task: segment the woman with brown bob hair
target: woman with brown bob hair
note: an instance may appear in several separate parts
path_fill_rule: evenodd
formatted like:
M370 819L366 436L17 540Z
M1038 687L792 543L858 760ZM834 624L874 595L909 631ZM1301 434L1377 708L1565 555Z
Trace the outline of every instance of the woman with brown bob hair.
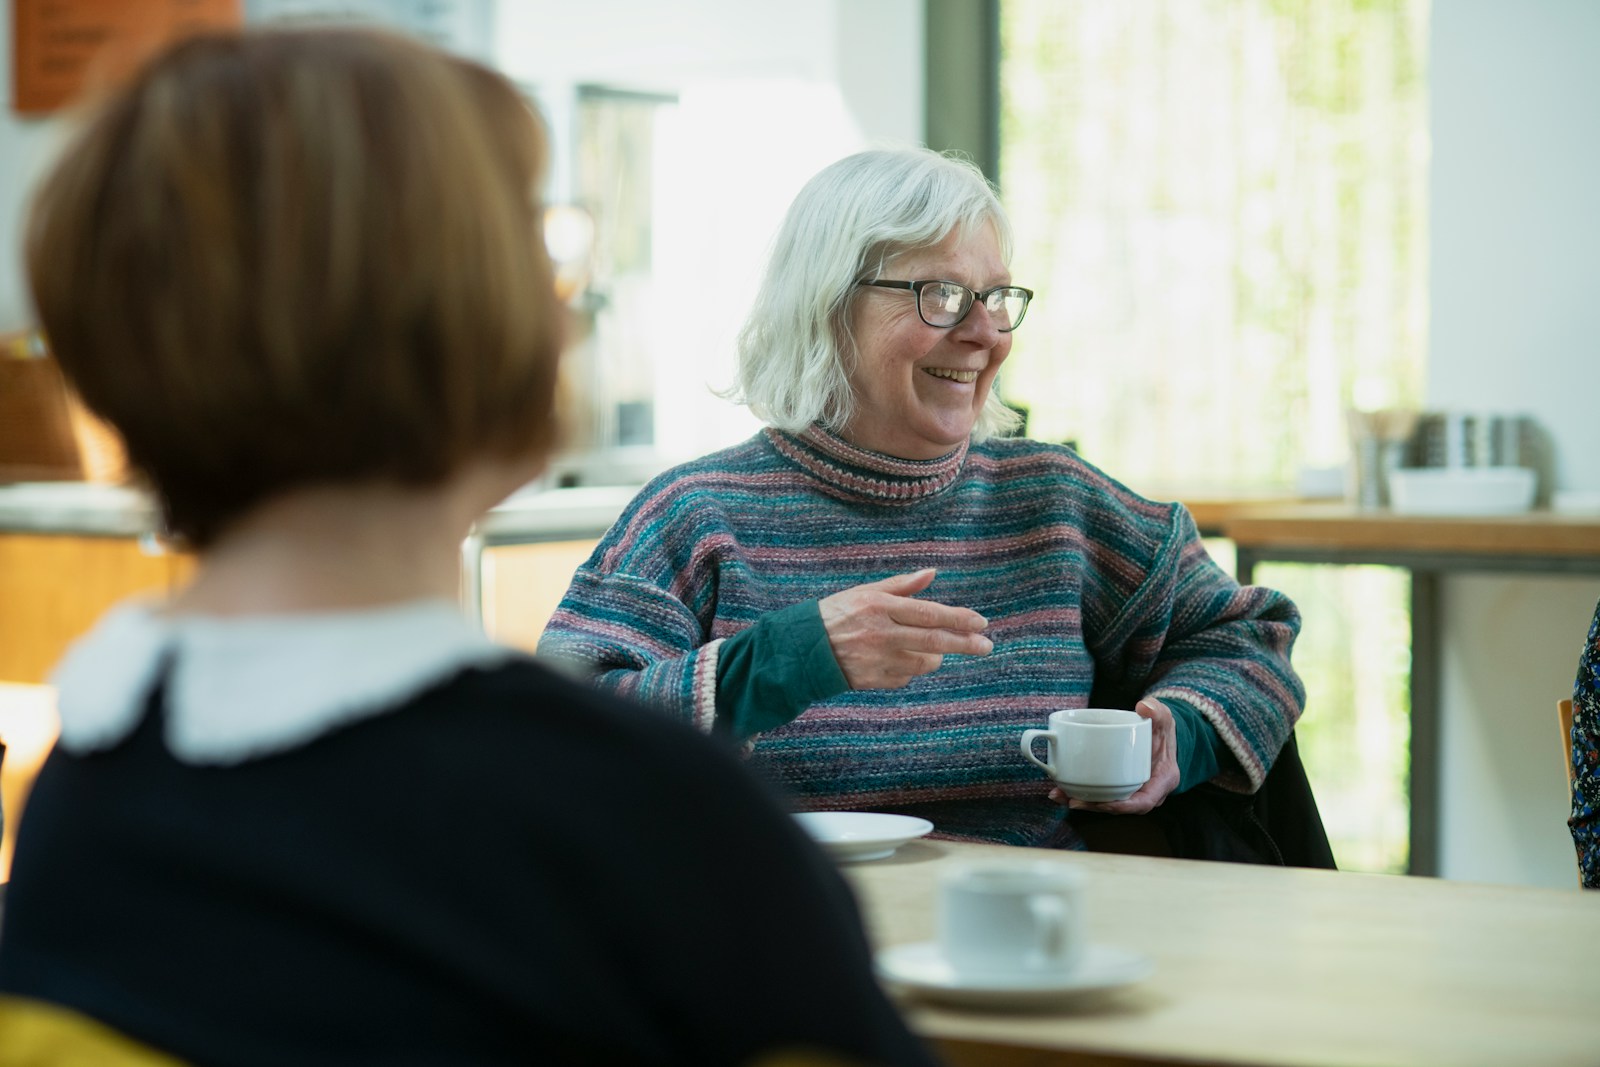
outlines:
M739 1063L793 1045L880 1064L929 1062L873 981L867 945L845 883L789 819L717 743L569 681L482 636L455 607L460 539L482 512L539 471L553 442L560 311L540 233L541 126L499 74L397 37L350 29L205 36L174 46L89 114L35 198L27 266L41 321L62 366L89 406L117 429L175 533L201 556L196 580L168 601L128 603L112 611L57 668L61 741L37 779L16 853L0 955L0 1061L16 1062L26 1034L82 1043L106 1034L204 1064L431 1063Z

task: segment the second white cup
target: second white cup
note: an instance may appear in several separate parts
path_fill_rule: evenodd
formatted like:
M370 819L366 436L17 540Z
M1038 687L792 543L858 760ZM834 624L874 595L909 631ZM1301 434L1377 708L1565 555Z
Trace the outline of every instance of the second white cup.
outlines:
M1091 802L1122 800L1136 791L1152 776L1151 721L1129 710L1088 708L1058 710L1050 714L1047 729L1029 729L1021 735L1021 753L1048 773L1068 796ZM1046 742L1046 760L1035 756L1034 743L1041 738Z
M959 869L941 878L938 913L939 946L946 960L959 976L980 981L1066 974L1076 966L1084 951L1083 873L1060 862L988 864Z

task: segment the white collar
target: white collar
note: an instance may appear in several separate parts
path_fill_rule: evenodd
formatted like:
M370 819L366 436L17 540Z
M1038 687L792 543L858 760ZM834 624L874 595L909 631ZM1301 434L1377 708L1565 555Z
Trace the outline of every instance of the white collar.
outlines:
M447 600L425 600L365 611L231 618L158 616L147 603L127 602L113 609L71 649L53 674L61 721L60 743L70 752L105 750L126 738L139 723L153 688L166 667L165 740L173 756L192 764L230 764L293 749L336 729L384 713L466 668L500 663L521 655L488 639Z

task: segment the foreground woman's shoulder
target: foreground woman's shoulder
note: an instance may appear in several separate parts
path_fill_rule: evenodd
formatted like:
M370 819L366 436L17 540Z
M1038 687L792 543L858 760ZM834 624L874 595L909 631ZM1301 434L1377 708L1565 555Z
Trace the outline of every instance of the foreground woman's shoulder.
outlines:
M724 747L656 709L594 686L585 678L572 675L560 664L530 656L517 656L499 664L466 671L430 695L427 709L452 717L464 714L494 723L496 728L521 735L559 735L565 739L580 743L686 747L690 749L720 749Z

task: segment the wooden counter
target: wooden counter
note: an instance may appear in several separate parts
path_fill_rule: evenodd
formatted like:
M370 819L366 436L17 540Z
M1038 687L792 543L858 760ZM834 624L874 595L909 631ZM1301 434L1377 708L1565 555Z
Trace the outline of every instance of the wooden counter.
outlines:
M1403 515L1380 509L1363 509L1343 504L1233 505L1211 511L1214 528L1242 549L1258 558L1283 559L1283 553L1306 549L1325 555L1337 553L1374 553L1388 560L1426 553L1439 568L1470 569L1469 560L1484 557L1500 560L1529 556L1546 568L1564 569L1559 561L1568 560L1600 569L1600 516L1558 514L1546 511L1491 517Z
M62 482L0 486L0 651L0 682L41 684L67 647L112 605L135 594L170 594L190 578L196 563L191 555L170 550L152 533L159 527L159 515L147 495L125 487ZM629 486L518 493L489 512L463 546L463 604L500 640L530 650L577 567L636 492Z
M1435 874L1438 870L1440 663L1444 624L1439 605L1439 581L1449 573L1600 574L1600 515L1557 514L1546 510L1507 516L1418 516L1340 504L1293 504L1259 505L1240 503L1212 517L1214 533L1234 541L1239 582L1251 585L1258 565L1265 562L1393 566L1408 569L1411 577L1410 766L1410 873Z

